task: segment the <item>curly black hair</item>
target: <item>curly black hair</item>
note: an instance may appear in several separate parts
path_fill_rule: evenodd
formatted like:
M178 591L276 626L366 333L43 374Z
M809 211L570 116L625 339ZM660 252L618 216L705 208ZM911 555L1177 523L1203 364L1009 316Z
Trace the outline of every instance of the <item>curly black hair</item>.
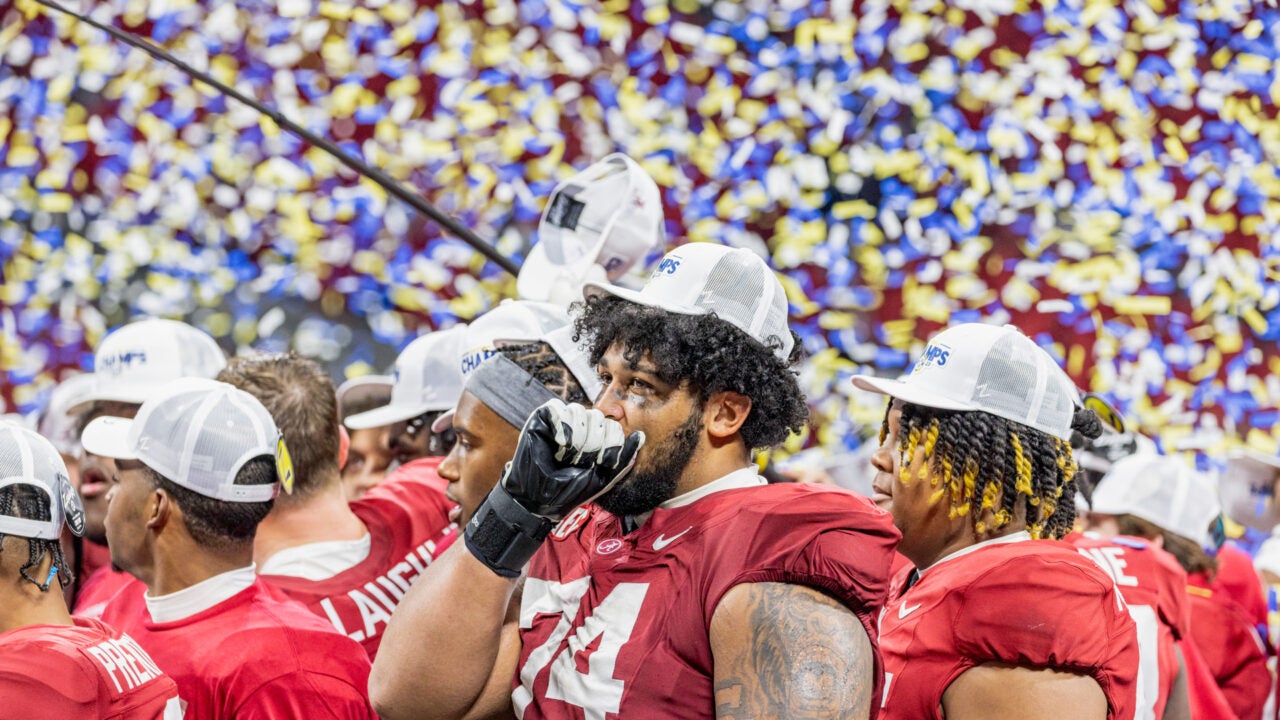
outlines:
M683 315L633 303L614 296L602 295L575 304L575 341L587 340L591 362L598 363L610 346L617 344L624 349L624 356L634 369L646 354L663 381L689 389L704 403L714 394L728 390L751 398L752 408L739 433L747 446L754 449L779 445L789 434L800 431L808 422L808 408L792 367L802 354L799 341L791 330L794 347L785 363L774 354L774 348L764 346L733 325L714 315Z
M20 567L21 578L46 592L50 589L55 575L61 586L66 586L73 582L75 576L64 556L60 541L56 539L27 538L14 535L15 539L27 540L28 556L26 563ZM14 484L0 489L0 515L47 522L51 518L50 499L45 493L30 485ZM46 557L51 558L51 573L45 578L32 577L28 572L40 566ZM6 536L0 533L0 546Z
M952 517L972 516L978 534L1000 529L1013 521L1021 507L1032 537L1060 539L1070 531L1075 519L1076 465L1069 442L1021 424L985 412L944 411L903 402L899 438L902 480L905 484L917 479L907 477L910 461L918 447L923 448L935 489L933 501L949 495ZM1073 430L1088 438L1098 437L1103 428L1094 411L1079 407L1073 418ZM881 430L882 444L888 432L888 412Z

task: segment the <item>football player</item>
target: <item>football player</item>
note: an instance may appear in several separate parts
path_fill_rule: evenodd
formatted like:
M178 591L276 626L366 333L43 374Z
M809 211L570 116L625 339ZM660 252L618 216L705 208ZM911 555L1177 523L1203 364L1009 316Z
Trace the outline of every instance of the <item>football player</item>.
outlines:
M1264 644L1248 611L1236 602L1217 577L1218 561L1204 549L1211 542L1209 530L1221 512L1213 480L1193 470L1182 458L1141 453L1117 462L1094 491L1090 522L1105 533L1113 532L1146 539L1174 556L1189 576L1186 589L1190 618L1190 637L1227 703L1241 720L1260 720L1272 685ZM1193 689L1192 706L1197 708L1203 702Z
M340 432L335 392L332 382L315 362L293 353L234 357L218 378L256 397L273 416L290 451L294 476L292 493L278 497L270 514L261 523L253 546L258 575L333 624L338 631L361 643L371 659L375 656L392 612L408 587L436 556L452 508L436 470L441 457L424 457L401 466L359 500L349 503L340 475ZM452 331L439 331L413 341L426 348L422 358L435 357L435 369L455 367L458 353L450 338ZM455 402L461 385L452 391L444 374L433 391L443 398L444 410Z
M142 403L166 382L183 377L213 378L226 362L225 355L213 339L202 331L187 324L165 319L147 319L122 326L105 337L96 349L91 384L69 412L80 415L81 429L98 416L133 418ZM86 527L82 564L83 573L75 607L77 615L97 615L101 601L132 581L128 574L116 571L111 567L105 532L106 496L115 468L110 459L83 450L79 459L80 493L84 500Z
M268 411L251 395L218 381L188 378L162 385L132 420L100 416L87 426L82 438L85 449L118 462L109 496L106 526L113 563L143 581L146 589L127 585L106 603L102 618L133 636L177 684L189 720L237 717L262 719L314 717L373 720L367 699L368 656L354 641L256 577L253 564L254 538L258 524L268 515L282 480L292 476L287 449Z
M491 359L468 382L468 393L520 433L504 470L501 448L489 471L501 479L467 521L463 545L446 552L411 591L392 622L407 652L380 657L370 685L376 706L385 718L413 717L417 707L430 706L438 718L515 712L524 718L870 717L881 676L875 629L897 535L888 518L864 499L836 489L798 484L768 485L756 472L751 449L774 445L805 424L807 410L791 367L798 357L783 288L763 261L749 251L699 242L670 252L640 292L590 284L575 327L588 346L603 385L591 410L561 401L505 355ZM518 616L504 625L510 599L528 562Z
M84 511L57 449L42 437L14 424L0 421L0 577L0 683L0 715L28 720L103 720L128 717L143 720L177 720L183 716L175 684L130 637L96 620L72 618L58 589L71 581L59 541L64 525L77 535L84 532Z
M1076 388L1047 353L1015 328L971 323L954 326L933 337L909 374L898 380L857 376L856 386L891 396L878 450L871 458L878 472L873 484L877 504L890 511L903 536L899 550L916 566L896 577L879 624L886 672L881 718L1023 718L1029 714L1097 720L1134 718L1138 661L1136 630L1112 581L1099 567L1059 540L1071 528L1075 513L1073 476L1076 470L1069 443L1073 428L1092 438L1102 431L1093 411L1075 409Z
M343 483L348 501L358 500L372 488L383 482L393 459L390 449L389 426L385 425L352 430L348 429L347 454L341 470ZM337 390L337 400L340 419L345 423L347 418L389 404L393 382L392 376L364 376L343 383Z

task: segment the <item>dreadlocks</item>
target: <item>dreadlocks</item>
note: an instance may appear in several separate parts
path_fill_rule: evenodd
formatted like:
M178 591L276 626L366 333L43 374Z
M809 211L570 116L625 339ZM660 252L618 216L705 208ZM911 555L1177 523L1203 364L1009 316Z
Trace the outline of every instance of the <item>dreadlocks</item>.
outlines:
M951 517L972 516L978 534L999 530L1014 520L1021 508L1031 537L1059 539L1069 532L1075 519L1076 464L1067 441L988 413L947 411L903 403L899 449L901 456L901 480L904 484L932 478L932 503L949 497ZM1097 437L1102 427L1094 411L1080 408L1073 417L1073 429L1088 437ZM923 449L926 462L918 478L909 477L909 469L917 447ZM882 444L888 432L888 414L880 434Z
M588 398L586 393L566 365L549 344L540 341L535 343L505 345L497 350L558 397L566 402L590 405L594 398Z
M20 538L13 538L26 540L28 545L28 560L20 569L21 577L47 593L56 575L62 587L73 582L74 575L65 559L60 542L56 539ZM20 484L7 486L0 490L0 514L40 521L48 521L50 517L49 498L30 486ZM43 563L46 557L52 558L51 572L44 578L31 577L30 571ZM0 547L6 535L0 534Z

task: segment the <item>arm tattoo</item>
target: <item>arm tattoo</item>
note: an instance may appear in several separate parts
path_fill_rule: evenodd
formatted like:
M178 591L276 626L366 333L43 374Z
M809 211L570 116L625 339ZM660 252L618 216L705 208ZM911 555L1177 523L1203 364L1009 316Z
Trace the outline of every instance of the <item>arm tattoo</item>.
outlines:
M731 600L722 603L713 620L716 713L718 718L866 718L870 711L874 669L873 654L867 634L857 617L847 608L816 590L796 585L773 583L760 583L736 587ZM727 613L723 623L717 623L722 611Z

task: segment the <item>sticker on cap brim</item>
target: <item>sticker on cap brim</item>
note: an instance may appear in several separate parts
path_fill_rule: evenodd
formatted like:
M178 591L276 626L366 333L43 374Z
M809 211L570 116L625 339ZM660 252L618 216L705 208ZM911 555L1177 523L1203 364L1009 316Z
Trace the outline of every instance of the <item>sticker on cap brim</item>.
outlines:
M1089 393L1084 396L1083 403L1084 407L1093 411L1105 425L1119 433L1125 433L1125 425L1122 415L1113 406L1097 395Z
M66 475L58 474L57 489L65 525L76 537L83 537L85 530L85 514L80 496Z
M286 493L291 494L293 490L295 476L291 457L286 445L283 436L278 438L275 455L277 472L282 486Z

